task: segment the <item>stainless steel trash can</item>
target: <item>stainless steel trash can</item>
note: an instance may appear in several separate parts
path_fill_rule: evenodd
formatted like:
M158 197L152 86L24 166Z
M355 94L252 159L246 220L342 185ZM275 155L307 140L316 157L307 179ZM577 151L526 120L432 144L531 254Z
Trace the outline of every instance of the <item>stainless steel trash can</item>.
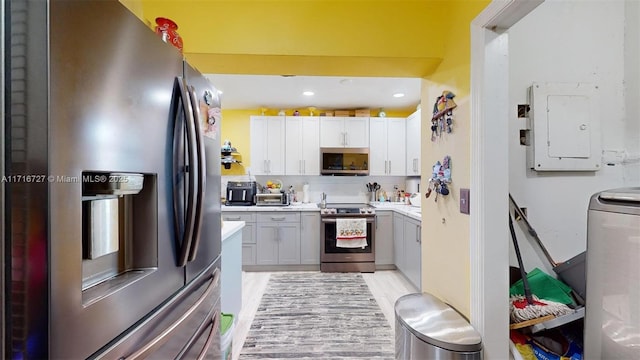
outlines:
M417 293L403 296L398 299L395 304L395 358L401 360L428 360L432 359L443 360L482 360L482 344L480 335L460 313L431 294L425 293Z

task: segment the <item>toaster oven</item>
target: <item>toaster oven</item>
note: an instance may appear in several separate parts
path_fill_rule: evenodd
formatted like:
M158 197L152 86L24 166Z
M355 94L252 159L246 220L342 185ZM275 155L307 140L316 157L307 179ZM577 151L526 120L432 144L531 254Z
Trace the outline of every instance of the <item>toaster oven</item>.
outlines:
M262 193L256 195L256 206L285 206L289 205L289 196L285 193Z

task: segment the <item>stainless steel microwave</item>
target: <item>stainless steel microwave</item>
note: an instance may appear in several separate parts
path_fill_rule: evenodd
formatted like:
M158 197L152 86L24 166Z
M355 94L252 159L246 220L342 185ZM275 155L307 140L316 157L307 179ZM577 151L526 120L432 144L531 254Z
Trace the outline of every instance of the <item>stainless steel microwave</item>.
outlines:
M320 171L321 175L361 176L365 176L369 175L369 148L325 148L327 147L319 149L321 150L320 162L321 167Z

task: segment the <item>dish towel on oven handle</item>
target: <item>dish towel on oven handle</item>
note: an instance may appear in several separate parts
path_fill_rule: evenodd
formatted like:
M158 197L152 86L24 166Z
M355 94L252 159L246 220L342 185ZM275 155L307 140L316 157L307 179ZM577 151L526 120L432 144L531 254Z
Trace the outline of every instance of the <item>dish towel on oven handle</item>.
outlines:
M336 247L343 248L365 248L367 245L367 223L366 219L338 218L336 221Z

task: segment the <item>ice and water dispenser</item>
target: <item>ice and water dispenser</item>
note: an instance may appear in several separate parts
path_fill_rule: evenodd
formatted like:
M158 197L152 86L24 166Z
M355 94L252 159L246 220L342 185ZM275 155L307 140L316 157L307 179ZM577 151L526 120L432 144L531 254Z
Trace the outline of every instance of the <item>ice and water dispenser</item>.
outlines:
M82 280L83 302L87 305L120 288L157 265L157 211L156 176L148 174L116 172L82 172L82 225L83 229L82 240L83 272Z

